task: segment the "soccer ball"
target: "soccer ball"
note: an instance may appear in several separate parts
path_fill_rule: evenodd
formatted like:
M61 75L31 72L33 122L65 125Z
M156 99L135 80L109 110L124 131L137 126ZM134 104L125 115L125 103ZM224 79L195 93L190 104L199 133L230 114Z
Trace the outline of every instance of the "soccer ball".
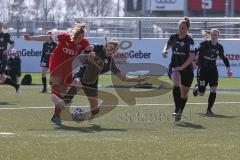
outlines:
M73 121L80 122L85 120L85 116L86 114L82 108L78 107L74 109L71 114L72 116Z

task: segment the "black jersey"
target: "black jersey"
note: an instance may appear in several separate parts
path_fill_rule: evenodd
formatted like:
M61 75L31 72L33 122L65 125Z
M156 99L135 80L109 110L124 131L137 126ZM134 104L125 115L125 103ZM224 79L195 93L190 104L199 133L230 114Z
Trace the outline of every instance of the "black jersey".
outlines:
M43 62L48 63L49 59L49 57L50 57L54 50L57 45L57 43L53 41L49 43L50 42L47 42L43 43L43 47L42 51L41 62Z
M11 35L8 33L1 32L0 35L0 53L1 53L5 50L7 49L8 43L11 44L15 43L14 42L11 38Z
M216 61L218 58L219 57L223 60L226 67L230 67L228 59L225 57L224 52L223 46L221 44L217 43L217 45L212 45L211 41L205 41L201 43L200 44L199 46L198 46L196 51L199 52L198 63L197 61L198 66L202 69L205 69L209 71L216 71L217 69Z
M5 50L9 47L7 47L9 42L9 44L13 44L15 42L11 39L11 35L8 33L1 32L0 35L0 59L1 63L3 61L7 61L7 55L4 55L2 54L4 50Z
M14 75L21 76L21 60L19 56L14 56L16 57L9 57L7 62L8 70L8 71L10 75Z
M174 34L173 36L172 34L167 43L172 49L172 54L171 61L169 65L170 70L172 68L178 67L184 64L189 57L191 52L195 54L195 48L194 41L190 35L188 35L184 38L180 39L179 36L179 34ZM192 70L192 65L190 65L183 70Z
M105 73L109 71L113 72L115 74L119 72L120 72L120 71L115 63L114 59L111 57L107 57L106 55L106 51L104 46L102 45L94 45L94 51L96 54L96 56L102 59L104 63L103 67L101 71L101 74Z
M103 66L100 72L100 74L103 74L110 71L114 73L115 74L119 72L120 72L120 71L115 63L114 59L111 57L107 57L106 55L106 51L104 45L94 45L94 47L93 51L95 52L95 56L100 58L103 62ZM87 66L82 66L84 67L81 67L79 71L73 76L76 77L80 77L82 78L85 73L85 72L87 68Z

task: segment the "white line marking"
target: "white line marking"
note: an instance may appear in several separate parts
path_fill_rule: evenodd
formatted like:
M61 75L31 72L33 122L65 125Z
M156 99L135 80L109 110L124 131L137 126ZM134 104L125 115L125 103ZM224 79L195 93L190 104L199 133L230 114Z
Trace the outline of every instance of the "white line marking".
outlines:
M14 135L14 133L8 132L0 132L0 135Z
M21 107L15 108L17 107L13 108L1 108L0 106L0 110L19 110L34 109L50 109L54 107L52 106L48 107ZM134 106L174 106L174 103L157 103L155 104L137 104ZM222 104L240 104L240 102L215 102L215 105ZM191 103L187 103L187 105L206 105L209 103L205 103L189 102ZM80 106L70 106L74 108L75 107L81 107L85 108L90 107L85 105L85 106L78 105ZM130 105L116 105L119 107L127 107ZM113 106L111 105L103 105L106 106Z

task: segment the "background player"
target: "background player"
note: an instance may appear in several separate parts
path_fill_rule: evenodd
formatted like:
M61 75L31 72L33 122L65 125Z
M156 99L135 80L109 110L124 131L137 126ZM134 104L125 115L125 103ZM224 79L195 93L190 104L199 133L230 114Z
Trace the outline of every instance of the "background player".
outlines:
M195 48L194 41L188 32L190 27L190 21L186 16L184 19L179 22L179 30L177 34L174 34L170 37L165 46L162 53L163 57L167 57L168 52L166 51L170 48L172 48L172 54L171 61L169 65L169 69L168 74L172 81L174 86L173 91L173 96L175 104L175 111L173 114L174 118L175 116L175 121L177 121L181 120L181 115L183 111L188 98L188 93L194 77L192 63L195 57Z
M15 43L14 42L11 38L11 35L3 30L4 23L1 20L0 23L0 81L4 83L14 87L16 91L17 95L20 87L20 85L15 82L9 77L5 75L5 73L7 62L9 52L15 47ZM8 49L8 44L10 44L9 48Z
M50 57L54 50L57 45L57 43L52 40L54 39L50 39L49 41L43 43L42 54L41 58L40 65L42 68L42 80L43 88L41 92L42 93L46 93L47 91L47 80L46 75L49 68L49 63ZM48 32L48 35L53 35L52 32Z
M232 71L228 60L225 56L224 53L224 49L222 45L218 42L219 34L220 36L220 31L216 29L212 29L211 31L204 31L202 32L204 36L211 36L211 40L207 40L201 43L200 43L199 47L197 47L198 56L197 61L198 68L197 75L197 85L196 85L194 90L193 91L194 96L203 96L206 90L206 86L209 84L210 88L210 92L208 100L208 105L207 112L206 114L210 115L214 115L214 114L211 109L214 104L216 97L216 91L218 84L218 77L219 77L216 63L218 56L222 59L227 69L227 73L228 77L232 77Z

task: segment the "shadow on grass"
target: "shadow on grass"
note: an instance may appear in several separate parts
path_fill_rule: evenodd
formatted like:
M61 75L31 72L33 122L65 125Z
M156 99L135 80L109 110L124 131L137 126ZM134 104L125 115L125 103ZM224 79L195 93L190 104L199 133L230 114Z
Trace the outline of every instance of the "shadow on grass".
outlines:
M16 105L16 103L10 102L0 102L0 105Z
M92 123L90 127L75 127L63 125L61 127L55 128L58 129L70 131L77 131L87 133L95 132L110 131L126 132L128 130L124 129L120 129L116 128L118 129L110 128L103 128L99 125L93 124Z
M217 114L213 115L210 115L202 113L196 113L202 116L203 117L208 117L221 118L235 118L239 116L230 116Z
M175 126L182 127L190 128L199 129L207 129L201 125L195 124L188 122L179 122L175 124L177 125Z

